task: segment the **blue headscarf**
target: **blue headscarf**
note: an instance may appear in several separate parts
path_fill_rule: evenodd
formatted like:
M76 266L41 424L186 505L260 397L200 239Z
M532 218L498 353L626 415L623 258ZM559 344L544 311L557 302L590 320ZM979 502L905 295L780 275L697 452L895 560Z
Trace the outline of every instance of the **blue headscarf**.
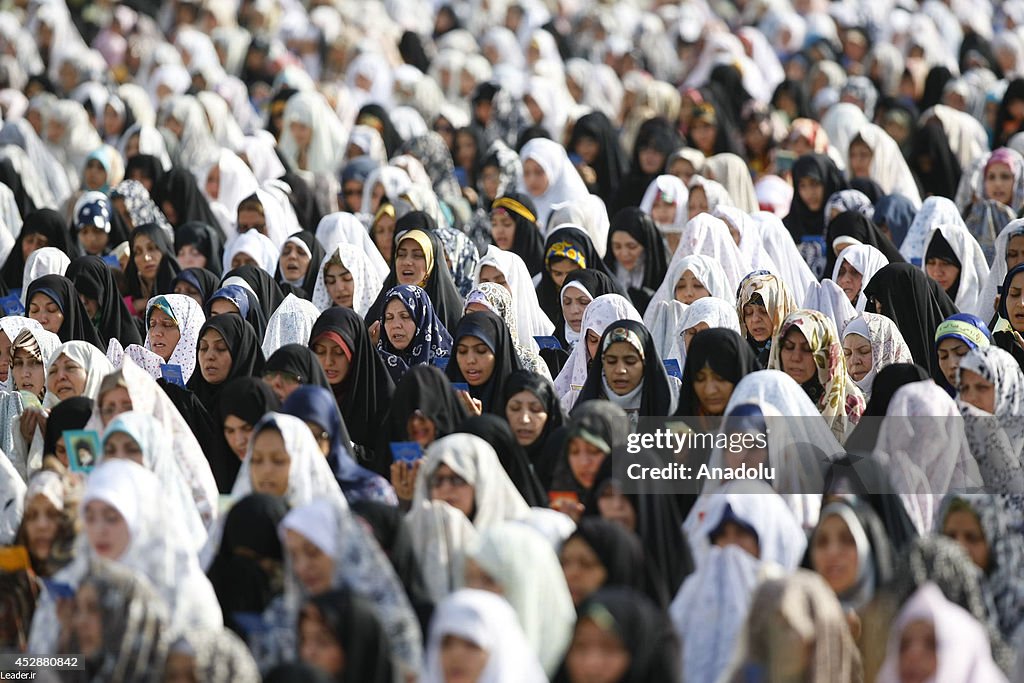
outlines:
M875 203L873 221L879 225L883 224L890 230L893 244L898 247L902 244L916 215L917 211L912 202L904 196L899 194L891 194L879 198Z
M380 319L381 325L381 335L376 347L396 385L409 367L419 364L432 364L435 358L450 357L452 345L452 337L435 313L432 302L424 289L414 285L399 285L390 289L385 297ZM387 306L393 299L399 299L408 311L416 325L413 339L407 348L401 351L393 346L384 330L384 319Z
M206 312L208 317L210 314L210 307L213 301L217 299L227 299L236 305L242 318L247 318L250 304L248 295L245 289L238 285L228 285L217 290L206 302Z
M357 464L350 453L351 440L332 392L322 387L314 385L302 385L291 393L280 408L281 412L318 425L328 434L330 449L327 460L348 502L352 503L358 500L370 500L391 505L397 504L394 492L384 479L375 473Z

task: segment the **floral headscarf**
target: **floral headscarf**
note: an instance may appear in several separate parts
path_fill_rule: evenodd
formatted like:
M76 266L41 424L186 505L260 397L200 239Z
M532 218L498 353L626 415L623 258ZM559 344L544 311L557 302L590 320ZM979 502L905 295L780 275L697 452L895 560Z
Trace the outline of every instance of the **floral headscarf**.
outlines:
M112 199L122 198L134 228L145 224L154 223L158 225L169 235L173 235L173 229L161 210L151 198L145 187L139 182L135 180L124 180L115 187L111 195Z
M743 307L751 302L756 296L772 318L773 326L773 332L770 342L770 347L775 346L783 320L796 308L793 297L786 285L779 277L767 271L756 271L746 276L742 281L738 289L737 304L737 314L739 319L740 333L749 340L744 322Z
M812 352L817 372L817 379L823 389L821 396L816 402L817 407L839 441L843 442L848 429L858 422L866 406L863 394L847 373L845 356L834 322L819 311L800 309L789 314L781 325L777 338L782 339L791 328L795 327L804 335ZM779 344L773 344L768 368L782 370Z
M895 323L884 315L865 312L847 324L843 331L843 340L852 333L869 340L872 352L871 371L862 379L855 382L867 398L870 396L875 378L880 370L895 363L913 363L913 356L901 333Z
M518 334L517 316L510 292L503 286L492 282L484 282L476 286L466 299L467 306L472 303L478 303L482 304L503 319L510 333L516 353L523 367L550 378L550 372L544 362L536 352L522 344Z
M396 384L410 366L420 364L432 364L436 358L449 357L451 353L452 337L437 316L429 297L423 289L414 285L400 285L393 288L387 293L380 320L382 331L376 347ZM400 351L393 346L384 331L384 312L388 304L395 299L401 300L417 326L412 341L404 351Z

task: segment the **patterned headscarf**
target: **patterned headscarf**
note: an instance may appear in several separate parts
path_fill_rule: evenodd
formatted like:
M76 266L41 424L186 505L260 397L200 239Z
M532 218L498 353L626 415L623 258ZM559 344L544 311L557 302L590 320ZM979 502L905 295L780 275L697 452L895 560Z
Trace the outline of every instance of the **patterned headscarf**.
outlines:
M804 335L811 350L817 370L817 379L824 391L816 403L817 407L839 441L843 443L848 428L857 423L866 406L863 394L847 373L845 357L839 337L832 320L818 311L801 309L788 314L780 328L777 338L782 339L791 328L795 327ZM780 346L776 343L772 348L769 368L782 370Z
M173 235L173 229L161 210L151 198L145 187L139 182L135 180L124 180L115 187L111 195L112 199L122 199L134 227L152 223L159 225L169 235Z
M859 335L870 342L872 352L871 371L862 379L855 382L867 398L871 393L874 380L880 370L895 363L913 363L913 357L901 333L895 323L884 315L865 312L847 324L843 332L843 339L852 334Z
M503 319L510 333L516 353L523 368L535 371L544 376L550 376L546 366L537 353L522 344L518 334L518 325L516 309L513 303L511 294L504 286L491 282L483 282L478 285L469 294L466 300L467 306L472 303L479 303L487 306L490 310Z
M400 285L393 288L387 293L380 320L382 330L376 348L389 372L396 383L411 366L419 364L432 364L436 358L449 357L451 353L452 337L437 316L429 297L422 288L412 285ZM415 323L415 332L409 346L404 350L400 351L393 346L384 330L384 318L387 305L394 299L400 300L408 311Z
M746 276L740 284L737 299L737 313L739 320L741 335L749 339L744 322L743 307L751 302L755 295L760 299L759 303L765 307L772 319L773 325L773 332L770 342L771 346L775 346L783 320L796 308L792 295L784 282L777 276L766 271L757 271Z

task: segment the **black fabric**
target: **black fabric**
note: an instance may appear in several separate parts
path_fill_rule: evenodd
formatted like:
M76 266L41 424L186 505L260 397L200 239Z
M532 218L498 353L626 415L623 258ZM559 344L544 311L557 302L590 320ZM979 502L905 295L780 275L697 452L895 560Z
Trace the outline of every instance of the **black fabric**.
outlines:
M997 115L995 133L995 147L1004 146L1011 137L1024 128L1024 122L1014 120L1010 114L1010 104L1015 101L1024 101L1024 79L1017 78L1010 81L1003 96Z
M354 443L369 449L376 445L376 432L387 409L395 387L385 365L373 345L363 320L351 309L340 307L331 307L324 311L314 324L310 337L310 349L323 335L332 333L341 337L351 354L348 372L342 381L330 387L337 400L340 411Z
M791 80L785 80L777 86L772 96L771 104L774 109L781 109L780 102L782 97L787 96L791 98L795 104L796 110L796 114L793 118L805 118L811 116L812 110L810 103L806 85L803 81Z
M839 191L848 188L845 180L833 161L825 154L808 154L797 159L792 169L792 184L794 191L790 211L783 222L797 243L805 236L823 235L825 231L824 214L824 204L830 196ZM811 210L802 199L798 191L800 179L807 177L817 180L823 184L823 206L815 210Z
M0 273L8 289L21 289L23 285L24 270L26 260L23 250L24 239L29 235L40 234L46 237L49 246L59 249L73 259L78 255L78 250L69 240L69 227L59 213L51 209L45 208L33 211L25 216L21 231Z
M913 136L909 163L912 171L916 174L923 197L938 196L954 199L962 173L960 165L949 144L948 138L939 121L935 120L920 128Z
M626 587L640 590L644 590L645 558L643 547L638 537L620 524L594 516L585 516L580 520L576 529L566 542L576 539L584 541L597 556L607 574L603 587Z
M257 297L246 287L238 285L222 287L214 292L212 296L208 298L204 306L204 312L208 320L213 316L212 311L213 303L220 299L225 299L232 302L236 307L240 315L252 326L257 338L262 340L266 333L268 321Z
M481 401L483 413L500 414L505 381L513 371L521 369L520 361L507 326L501 318L489 311L479 311L466 314L459 322L452 333L453 343L452 357L446 368L446 374L452 383L466 383L467 381L459 364L458 345L463 338L471 336L480 339L492 352L495 359L491 376L480 386L469 385L469 392L472 397Z
M553 245L563 242L571 244L573 248L577 250L584 260L586 269L592 269L603 273L616 282L613 273L599 255L590 238L582 228L568 226L556 229L549 234L544 244L545 266L537 290L538 300L541 307L550 320L557 320L560 315L561 308L560 295L561 288L556 285L547 267L547 254ZM617 293L626 295L625 291L619 285Z
M409 417L417 410L435 425L436 439L452 434L467 416L466 409L459 399L445 374L439 368L421 363L411 367L396 386L388 408L380 423L379 436L372 469L385 476L389 476L391 461L390 443L408 441L407 424Z
M312 597L308 601L319 613L324 624L333 636L344 654L343 666L339 680L343 683L392 683L395 679L390 653L389 640L385 629L377 615L376 607L368 600L345 590L332 590ZM300 624L303 615L300 611Z
M143 339L118 289L112 272L105 262L98 256L82 256L73 260L67 270L66 275L75 285L77 292L81 295L97 301L99 318L96 326L101 342L108 344L111 338L117 338L123 347L133 344L142 345Z
M29 285L25 294L26 309L30 308L33 296L39 292L52 299L59 307L63 315L63 321L57 333L62 343L75 340L87 341L106 353L106 345L102 343L97 331L93 325L73 283L67 277L59 275L46 275L38 278Z
M463 300L456 287L446 260L443 245L436 231L438 226L431 217L421 211L414 211L405 215L396 222L390 271L376 299L365 316L368 325L382 318L387 293L390 289L399 284L396 272L395 254L400 244L402 233L411 230L420 230L426 234L432 245L433 257L433 270L427 274L427 281L423 287L433 304L436 315L450 332L454 329L463 312Z
M175 286L180 282L187 284L198 291L202 300L204 307L212 295L216 292L219 286L219 276L206 269L193 267L182 270L171 283Z
M667 272L668 262L664 241L652 218L637 207L629 207L621 210L611 219L606 250L605 262L611 272L616 273L616 262L612 247L612 238L615 232L625 232L643 246L644 277L641 289L628 288L629 297L642 315L645 311L653 295L660 286Z
M223 423L228 416L234 416L254 427L266 413L279 410L280 401L267 384L255 377L240 377L226 382L220 398L217 403L214 419L217 428L215 438L219 446L219 457L208 457L220 493L230 493L242 462L231 449L223 435Z
M833 241L840 236L848 236L857 240L864 244L872 246L882 252L891 263L901 263L905 261L898 249L883 231L876 226L872 221L857 211L846 211L836 216L828 225L826 237L826 264L824 274L824 278L831 278L837 259L833 246Z
M604 631L614 635L630 655L628 667L616 683L647 683L655 681L679 681L681 667L679 645L674 629L664 611L638 591L621 588L603 588L591 595L578 609L578 624L593 614L593 622ZM571 683L565 663L553 679L553 683ZM610 624L607 615L611 615Z
M265 319L269 320L273 314L284 300L285 296L281 288L274 278L260 267L250 264L246 264L230 271L223 276L222 282L231 277L238 277L244 280L255 294Z
M308 347L293 343L284 345L275 351L266 361L264 368L264 374L276 371L290 373L300 378L300 384L312 384L330 391L331 387L317 357Z
M924 260L926 265L929 260L937 259L954 266L959 270L962 269L962 263L959 257L940 231L935 231L927 247ZM948 296L955 301L960 283L959 271L957 277L950 289L945 290Z
M554 472L558 459L558 450L555 446L553 435L565 422L565 418L560 401L550 380L534 372L527 370L520 370L512 373L505 382L499 415L506 416L509 399L519 392L526 391L534 395L544 408L547 418L543 429L535 441L524 448L534 473L545 490L550 490Z
M401 56L404 62L415 67L425 74L429 71L431 61L427 54L423 44L425 39L415 32L407 31L402 34L398 47Z
M638 207L649 184L663 171L659 168L653 173L644 173L639 162L640 151L644 149L655 149L664 156L666 161L671 154L682 146L680 138L675 126L666 119L658 117L646 120L638 130L631 159L630 169L621 182L618 192L609 204L609 215L613 215L623 208Z
M669 377L656 348L652 335L642 323L631 320L619 320L610 324L601 338L597 354L589 366L587 378L577 400L577 404L590 400L607 398L604 387L603 357L606 338L620 328L636 333L642 343L644 369L642 381L643 387L638 415L642 417L664 416L671 405L672 397Z
M278 533L278 526L289 510L284 498L265 494L253 493L236 502L227 514L218 551L207 574L223 612L226 625L243 637L248 636L233 617L237 613L261 614L275 597L283 592L283 550Z
M288 187L288 200L295 212L298 223L302 229L311 231L315 230L323 216L321 209L318 205L315 194L306 181L300 176L292 171L287 171L281 178ZM279 156L281 151L276 150Z
M198 337L196 370L186 385L212 414L215 411L223 389L232 380L239 377L247 377L261 374L265 361L260 344L252 327L239 314L228 313L209 318L200 331ZM224 381L218 384L211 384L203 377L201 357L199 347L203 337L211 329L220 334L227 346L232 360L230 371Z
M125 179L132 179L140 181L147 180L150 182L149 188L156 189L161 183L164 173L163 165L160 159L153 155L145 154L138 154L128 159L125 165ZM152 190L148 193L152 194Z
M163 229L156 224L150 223L135 227L130 237L131 252L124 272L129 294L133 299L150 298L157 295L173 293L173 281L181 270L176 258L174 248ZM158 249L162 255L161 261L158 268L152 290L147 298L143 293L141 277L135 263L137 240L143 236L149 238Z
M20 173L15 169L14 164L10 158L4 157L0 159L0 182L8 187L12 192L21 217L24 221L27 216L36 210L35 203L29 195L21 179Z
M884 586L892 581L894 568L893 564L896 554L903 551L918 537L918 533L904 506L900 497L890 484L888 472L869 453L865 456L851 454L831 464L825 474L825 495L856 495L855 501L843 500L857 513L873 547L877 544L881 550L876 559L876 587Z
M263 683L335 683L328 674L321 669L305 662L293 662L276 665L263 677Z
M569 463L568 452L573 438L582 438L596 447L599 441L608 447L603 449L609 458L615 448L625 446L630 429L630 422L623 410L605 400L593 400L582 402L578 402L563 430L558 430L552 440L559 440L558 460L552 483L553 490L576 492L585 510L595 515L597 511L597 491L592 487L587 487L576 478Z
M931 68L926 77L922 96L918 103L919 111L925 111L938 104L942 103L942 98L946 84L954 77L950 69L943 65L938 65Z
M535 475L525 451L514 436L508 422L502 417L490 413L478 416L473 416L464 421L458 428L459 432L479 436L493 446L505 471L516 488L530 507L547 507L547 494Z
M374 103L364 105L360 110L356 118L357 124L365 117L372 117L382 124L383 131L379 131L383 140L388 157L390 158L394 156L403 143L403 140L392 122L388 113L381 105Z
M197 221L189 221L175 228L175 236L174 247L176 255L183 247L191 245L206 258L205 269L218 277L222 274L223 245L217 231L208 224Z
M682 385L679 397L679 405L675 415L684 416L698 416L704 412L698 399L694 386L697 374L707 366L716 374L735 385L745 376L761 369L757 358L749 343L734 331L724 328L710 328L697 333L691 341L683 370Z
M61 401L51 409L46 424L43 449L43 455L55 455L57 441L62 437L64 431L83 429L91 416L94 403L92 399L82 396L75 396Z
M225 237L220 225L207 200L202 193L193 174L187 168L175 167L165 174L160 183L154 186L152 197L157 206L161 208L166 204L172 205L175 220L170 222L176 229L189 223L198 222L211 227L223 245Z
M614 125L603 112L595 111L580 117L574 126L570 140L566 148L570 154L574 152L577 144L583 138L590 138L598 144L599 149L597 157L589 166L593 169L597 177L597 182L590 190L607 203L617 194L620 182L627 170L627 159L620 142L619 134Z
M880 198L885 195L885 192L879 184L870 178L866 177L861 177L850 180L849 185L849 189L855 190L859 191L867 197L872 204Z
M507 212L515 222L515 234L511 251L521 257L532 277L544 270L544 239L537 224L514 212ZM536 209L531 198L527 194L510 191L506 191L502 196L512 199L522 204L532 213L536 216Z
M607 294L617 294L628 298L626 291L618 280L598 270L587 269L570 272L563 281L562 289L571 282L579 282L587 291L590 295L592 300ZM559 292L559 303L557 317L551 318L554 322L555 328L553 335L558 339L563 349L571 351L565 332L566 323L561 303L561 292Z
M310 300L319 274L319 268L326 255L324 250L313 233L306 229L288 236L288 240L297 239L305 244L311 255L309 265L300 287L304 294L303 298ZM286 283L281 269L279 256L275 279L280 283ZM281 250L285 249L283 244Z
M864 293L868 300L867 308L868 312L876 312L875 301L881 302L881 312L895 322L908 346L916 363L926 369L937 379L941 377L934 348L934 337L937 326L948 317L958 312L953 302L934 280L927 277L921 269L906 263L895 263L884 267L876 273L864 289Z

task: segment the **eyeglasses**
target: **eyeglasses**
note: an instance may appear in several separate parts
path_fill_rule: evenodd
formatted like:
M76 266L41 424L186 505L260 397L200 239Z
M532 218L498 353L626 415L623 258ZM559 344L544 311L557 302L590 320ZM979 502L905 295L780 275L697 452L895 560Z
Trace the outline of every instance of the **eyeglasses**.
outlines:
M434 475L430 480L431 489L441 489L445 484L449 484L453 488L460 488L468 485L468 483L465 479L458 475Z
M302 384L302 378L296 374L283 371L269 371L263 374L264 381L271 382L276 379L297 384Z

